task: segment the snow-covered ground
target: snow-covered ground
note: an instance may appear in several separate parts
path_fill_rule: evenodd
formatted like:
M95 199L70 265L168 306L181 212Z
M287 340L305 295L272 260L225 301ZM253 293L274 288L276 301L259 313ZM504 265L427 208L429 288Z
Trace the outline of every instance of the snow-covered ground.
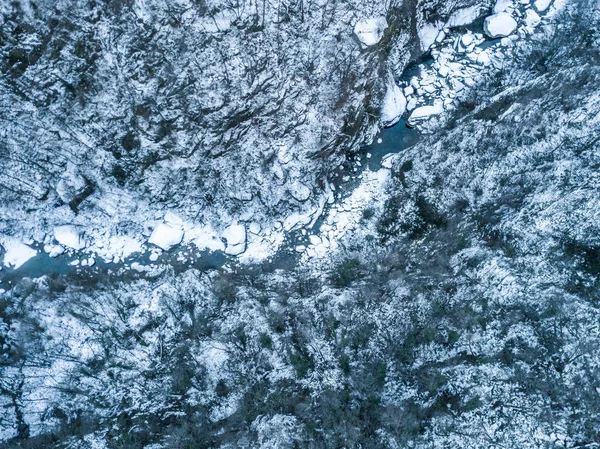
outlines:
M199 207L197 217L183 206L139 201L136 196L94 181L95 194L76 205L91 187L90 177L69 166L60 180L54 209L32 234L7 231L1 239L2 275L25 269L40 260L69 263L77 276L47 270L42 278L19 280L11 291L0 290L0 441L16 438L41 447L100 448L134 446L155 449L178 447L330 447L493 448L593 447L598 438L599 297L600 249L598 186L600 119L599 69L585 60L599 55L600 36L593 34L573 52L559 30L560 47L527 49L554 26L553 15L561 5L500 0L492 10L469 6L422 29L415 47L430 49L432 58L398 77L391 65L381 72L382 125L398 121L401 126L382 131L355 161L317 187L304 176L290 176L300 165L297 153L281 146L272 154L263 183L281 182L271 191L300 205L268 220L254 207L227 210L211 221L202 214L216 209ZM484 37L485 15L511 14L517 26L508 36L492 41ZM205 24L216 31L240 26L232 16L219 14ZM226 261L202 268L195 258L204 248ZM242 182L235 194L246 203L256 194ZM350 34L356 21L380 15L372 10L352 18L345 27ZM379 57L377 45L362 44L361 52ZM260 263L281 248L288 251L281 259ZM92 205L107 214L89 222ZM181 170L171 182L184 184L189 174ZM240 180L221 179L219 188L227 189ZM407 122L421 131L420 140L414 140ZM547 68L539 63L537 50L550 60Z

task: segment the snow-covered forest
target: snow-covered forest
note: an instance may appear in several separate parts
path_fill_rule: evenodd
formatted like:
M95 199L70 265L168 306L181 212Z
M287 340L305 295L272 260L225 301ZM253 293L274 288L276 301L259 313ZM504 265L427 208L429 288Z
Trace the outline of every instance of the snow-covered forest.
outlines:
M37 0L0 1L0 448L140 449L283 448L596 448L600 446L600 9L597 0Z

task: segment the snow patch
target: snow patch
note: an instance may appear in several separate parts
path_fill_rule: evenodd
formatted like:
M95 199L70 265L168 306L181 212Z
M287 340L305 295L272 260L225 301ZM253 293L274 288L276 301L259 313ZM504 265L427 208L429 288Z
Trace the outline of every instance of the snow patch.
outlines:
M190 232L186 232L186 237L191 239L194 244L201 250L220 251L225 251L225 246L221 239L217 237L211 228L205 227L194 227Z
M107 256L111 257L115 257L123 259L129 256L134 253L138 252L142 252L142 243L133 238L126 236L115 236L110 237L106 250Z

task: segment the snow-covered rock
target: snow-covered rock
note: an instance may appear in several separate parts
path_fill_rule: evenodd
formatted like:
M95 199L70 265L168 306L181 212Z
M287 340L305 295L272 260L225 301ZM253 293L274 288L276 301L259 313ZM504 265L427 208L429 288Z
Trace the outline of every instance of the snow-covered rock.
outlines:
M512 0L497 0L492 12L497 13L506 11L510 8L514 8L514 4Z
M424 52L428 50L433 44L438 36L440 32L440 27L435 24L425 24L418 32L419 41L420 41L421 50Z
M185 227L185 235L186 241L191 241L199 250L222 251L226 248L218 234L210 225L194 225Z
M201 250L217 251L221 251L225 250L225 246L221 240L215 236L211 234L207 233L203 233L194 238L193 243Z
M549 7L552 2L552 0L536 0L534 3L534 7L538 12L542 13L546 11Z
M509 13L504 12L500 12L486 18L484 24L484 30L487 35L492 38L499 38L508 36L514 32L517 26L517 23Z
M120 259L124 259L134 253L142 252L142 242L141 242L134 238L129 236L116 235L112 235L108 240L103 252L99 250L99 254L105 259L117 257Z
M385 97L384 98L381 114L381 119L383 126L389 127L397 123L406 109L407 101L400 87L392 80L390 80Z
M261 227L259 223L253 222L249 224L249 232L253 234L257 235L260 233L261 229Z
M461 38L460 42L462 47L466 49L468 47L472 44L474 39L472 35L470 34L464 34Z
M46 244L45 246L44 244L44 251L51 257L56 257L61 254L63 254L65 250L63 246L59 245L50 244Z
M371 46L377 44L383 36L385 30L389 25L384 17L378 17L376 18L371 18L358 21L354 28L354 33L363 44L367 46Z
M477 55L477 63L482 65L485 66L489 66L491 62L491 60L489 55L485 50Z
M53 231L55 240L62 245L75 250L79 250L85 248L85 242L83 241L81 233L78 228L72 225L64 225L55 227Z
M413 95L409 100L407 106L407 110L410 111L414 110L416 108L417 104L417 100Z
M179 228L183 226L183 219L177 214L171 211L169 211L165 213L164 220L166 223L174 227L178 227Z
M531 29L536 27L540 24L541 20L540 16L532 9L528 9L526 13L525 18L525 22L527 26L527 27Z
M423 121L433 116L441 114L443 111L443 103L438 102L433 105L423 106L416 108L411 114L407 122L411 125L414 125L421 121Z
M309 238L311 245L318 245L322 243L322 241L320 237L316 235L310 235Z
M36 256L37 251L21 242L14 239L9 238L1 240L1 244L5 251L3 265L17 269L30 259Z
M290 193L295 200L302 202L308 200L311 194L311 190L305 185L299 182L294 182L290 187Z
M64 203L69 203L84 193L87 187L87 183L84 177L77 173L76 169L70 166L63 174L57 184L56 191L58 195Z
M452 14L448 20L447 25L449 27L456 27L461 26L468 25L474 22L481 14L481 9L479 5L459 9Z
M237 224L233 224L226 228L222 235L225 240L226 240L227 244L225 251L226 254L233 255L237 255L241 254L245 251L246 247L246 228L242 225Z
M180 228L164 223L160 223L153 230L148 242L157 246L166 251L182 242L184 232Z

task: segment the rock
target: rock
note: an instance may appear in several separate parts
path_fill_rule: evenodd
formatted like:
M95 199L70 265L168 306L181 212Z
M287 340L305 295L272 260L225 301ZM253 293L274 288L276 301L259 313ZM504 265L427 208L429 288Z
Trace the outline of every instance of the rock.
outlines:
M79 250L85 248L85 243L82 238L81 232L73 225L63 225L55 227L53 231L55 240L62 245L75 250Z
M411 110L415 109L417 104L417 100L415 97L411 97L407 105L407 110L411 111Z
M72 208L76 208L86 197L93 193L94 189L93 184L77 172L77 170L74 166L70 165L62 175L56 186L56 191L61 200Z
M174 213L174 212L169 211L165 213L164 220L166 223L175 227L179 228L183 226L183 219L179 215Z
M61 177L56 188L57 193L63 202L67 204L72 201L85 191L86 185L86 181L82 176L77 174L72 171L66 171Z
M383 103L381 114L381 121L384 127L389 127L395 125L400 119L403 113L406 111L407 101L400 87L392 80L390 80L386 94Z
M243 253L246 249L246 230L244 226L237 224L233 224L226 228L222 235L225 240L226 240L227 244L225 251L226 254L233 255L235 256Z
M528 28L534 28L536 27L540 24L541 20L540 16L534 11L534 10L530 9L526 12L525 18L525 22Z
M484 51L484 52L479 53L477 57L477 63L478 63L484 66L489 66L491 62L491 60L488 53Z
M549 7L552 2L552 0L536 0L533 5L537 12L542 13L544 13Z
M434 105L424 106L419 107L414 110L407 121L409 125L413 126L433 116L438 115L443 112L443 103L437 101Z
M65 250L63 246L59 245L49 244L45 245L44 246L44 250L49 256L54 258L61 254L63 254Z
M514 4L512 0L497 0L492 12L496 13L503 12L510 8L514 8Z
M494 14L486 18L484 24L484 32L491 38L499 38L508 36L514 32L517 26L517 22L513 19L511 15L505 12L499 12L501 13Z
M17 269L29 260L37 255L37 251L21 242L14 239L8 238L1 241L3 247L5 251L3 262L5 266L11 267Z
M256 235L260 234L261 228L260 224L256 222L252 222L249 226L249 232Z
M321 244L322 242L320 237L316 235L310 235L309 238L311 245L315 246Z
M461 38L460 42L462 47L465 49L473 42L473 36L470 34L464 34Z
M309 199L311 194L311 190L303 184L299 182L293 182L289 189L291 196L298 201L303 202Z
M459 9L452 14L447 22L447 26L451 28L453 27L457 27L471 24L477 19L481 16L481 9L479 5Z
M434 24L427 23L418 31L418 35L420 43L421 49L424 53L425 52L430 49L430 48L436 40L437 37L440 31L439 27Z
M183 238L184 233L181 229L168 224L160 223L153 230L148 242L157 246L166 251L176 245L180 244Z
M377 18L373 18L361 20L357 22L354 28L354 33L361 42L362 43L367 46L377 45L383 36L384 32L388 25L385 17L379 17Z

